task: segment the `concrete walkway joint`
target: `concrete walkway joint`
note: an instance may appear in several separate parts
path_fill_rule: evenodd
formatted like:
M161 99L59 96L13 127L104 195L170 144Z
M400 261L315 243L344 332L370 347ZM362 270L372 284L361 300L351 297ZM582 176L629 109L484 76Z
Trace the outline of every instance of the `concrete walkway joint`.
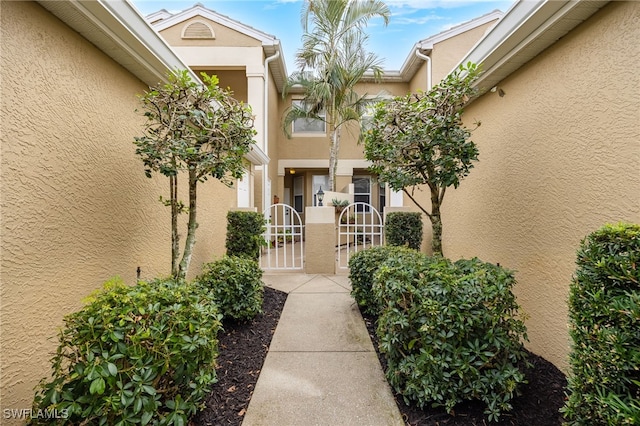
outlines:
M389 386L385 379L376 354L357 306L350 294L351 287L347 275L266 274L262 279L267 286L289 293L242 426L275 426L314 425L323 426L404 425Z

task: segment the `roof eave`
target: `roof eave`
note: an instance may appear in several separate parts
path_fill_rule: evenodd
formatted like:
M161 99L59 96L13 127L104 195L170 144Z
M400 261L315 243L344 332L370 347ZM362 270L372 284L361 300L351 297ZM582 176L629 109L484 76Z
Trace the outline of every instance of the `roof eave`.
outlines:
M117 62L146 84L150 86L167 81L167 74L169 70L188 69L193 79L198 78L146 21L133 5L126 0L118 0L80 1L76 0L62 1L46 1L38 0L41 5L96 46L100 50Z
M469 62L481 64L483 72L475 84L481 94L495 86L518 69L583 22L609 1L561 1L539 0L537 1L521 1L513 5L505 15L462 59L456 67L461 64Z

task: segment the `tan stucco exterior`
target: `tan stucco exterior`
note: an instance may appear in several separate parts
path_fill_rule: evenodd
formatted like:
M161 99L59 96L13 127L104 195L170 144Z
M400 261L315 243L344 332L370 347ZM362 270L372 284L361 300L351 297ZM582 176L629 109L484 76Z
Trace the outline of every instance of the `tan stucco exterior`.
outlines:
M198 16L186 20L159 32L167 41L171 46L201 46L246 47L258 47L262 44L256 39L240 33L228 27L212 21L203 17ZM182 38L183 34L184 28L195 22L201 22L210 26L214 34L214 39L204 39Z
M500 84L505 96L490 92L471 104L464 113L469 126L477 119L483 122L471 137L479 145L479 162L457 190L448 192L443 205L444 254L454 259L474 256L515 270L518 283L515 292L528 318L529 348L567 371L569 341L567 329L567 303L569 283L575 268L575 254L581 239L607 222L625 221L640 222L640 111L638 100L640 53L637 43L640 38L640 4L633 2L613 2Z
M134 153L133 137L141 134L143 119L135 110L139 105L136 96L148 87L36 3L30 2L1 2L2 50L2 123L1 213L2 221L1 322L0 397L2 409L27 409L31 407L34 386L50 372L49 360L56 346L55 337L64 315L81 308L82 299L112 276L119 275L130 285L136 282L136 269L140 267L143 280L170 273L170 224L168 210L157 201L160 195L167 196L168 184L164 178L146 179L141 162ZM211 181L200 189L198 242L195 249L190 276L201 271L201 264L223 253L226 210L235 206L235 192Z

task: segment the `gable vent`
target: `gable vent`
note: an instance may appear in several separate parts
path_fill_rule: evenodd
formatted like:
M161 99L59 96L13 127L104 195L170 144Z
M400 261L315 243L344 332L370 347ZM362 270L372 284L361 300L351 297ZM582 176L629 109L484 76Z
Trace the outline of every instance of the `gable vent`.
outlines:
M182 35L182 39L214 39L215 37L213 29L210 25L204 22L200 21L196 21L191 23L184 27Z

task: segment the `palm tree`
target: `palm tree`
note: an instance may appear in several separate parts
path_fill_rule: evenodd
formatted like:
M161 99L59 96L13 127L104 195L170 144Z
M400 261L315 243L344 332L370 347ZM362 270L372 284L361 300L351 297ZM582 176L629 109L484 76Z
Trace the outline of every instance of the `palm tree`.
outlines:
M289 137L292 122L301 118L322 120L326 122L330 135L330 155L329 172L331 191L335 191L335 178L338 160L341 128L347 121L360 120L366 107L365 95L356 94L354 87L366 73L372 73L376 80L382 76L381 61L375 54L363 50L369 36L363 30L370 19L379 16L388 24L390 11L382 0L306 0L302 9L302 23L304 31L302 38L302 47L296 54L297 64L300 70L292 74L286 85L284 96L295 86L302 87L304 95L302 102L294 105L287 112L284 119L284 130Z

